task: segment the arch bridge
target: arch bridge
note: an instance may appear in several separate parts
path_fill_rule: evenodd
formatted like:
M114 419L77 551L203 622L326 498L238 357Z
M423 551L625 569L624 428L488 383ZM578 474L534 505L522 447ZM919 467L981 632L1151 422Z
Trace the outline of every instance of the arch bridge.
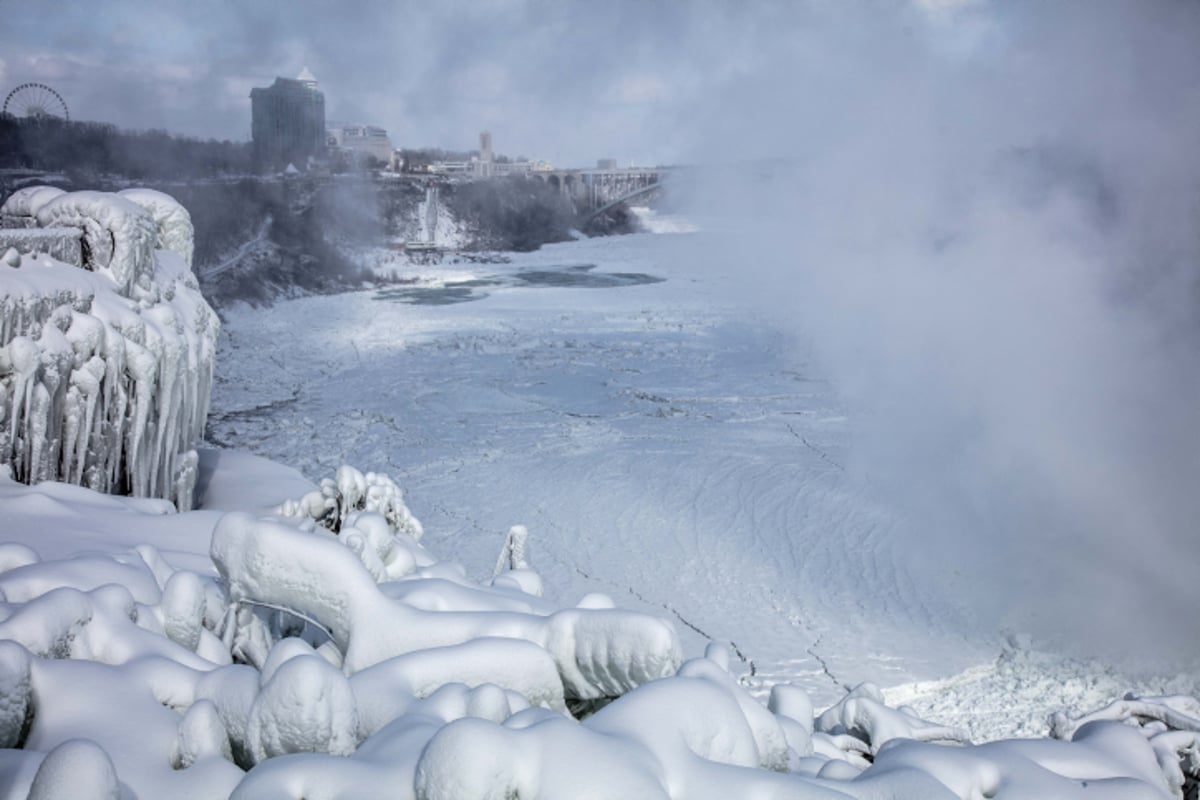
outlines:
M669 168L650 168L557 170L535 173L539 178L557 188L570 201L583 222L589 221L626 202L657 192L669 176Z

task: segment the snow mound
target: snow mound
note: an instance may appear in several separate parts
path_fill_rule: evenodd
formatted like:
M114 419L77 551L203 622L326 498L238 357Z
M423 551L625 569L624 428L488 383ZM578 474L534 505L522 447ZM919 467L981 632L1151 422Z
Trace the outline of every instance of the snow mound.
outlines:
M90 740L77 739L62 743L48 754L39 767L29 793L30 800L51 800L68 797L84 800L120 800L120 789L112 762L103 749Z
M10 464L16 479L26 482L61 480L102 491L170 499L181 509L191 508L198 458L192 446L204 434L213 374L219 320L203 298L185 259L192 253L185 211L159 193L130 195L151 205L163 219L163 243L173 249L156 249L155 217L127 198L98 192L53 193L22 190L4 205L10 211L35 211L40 225L73 227L82 230L84 270L61 262L44 253L24 255L10 249L0 261L0 464Z
M265 685L252 706L248 723L248 737L252 754L257 763L287 753L324 753L347 756L353 753L357 745L357 708L354 695L345 676L325 660L314 654L288 659L275 673Z

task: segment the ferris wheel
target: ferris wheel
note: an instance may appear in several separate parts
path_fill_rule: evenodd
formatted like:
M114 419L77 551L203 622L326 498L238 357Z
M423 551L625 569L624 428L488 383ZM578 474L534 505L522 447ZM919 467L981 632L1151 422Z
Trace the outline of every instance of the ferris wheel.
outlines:
M65 101L52 87L39 83L26 83L16 87L6 96L2 113L20 118L38 120L53 118L69 121L69 112Z

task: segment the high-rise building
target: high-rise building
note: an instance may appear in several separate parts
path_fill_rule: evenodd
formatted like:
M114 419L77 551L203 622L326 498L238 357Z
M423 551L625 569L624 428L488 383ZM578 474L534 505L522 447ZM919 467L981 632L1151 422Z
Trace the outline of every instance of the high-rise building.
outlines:
M251 89L253 151L256 164L260 170L270 171L284 169L291 163L301 170L306 167L310 158L321 156L325 145L325 106L323 93L317 88L318 82L306 66L295 80L277 77L272 86Z

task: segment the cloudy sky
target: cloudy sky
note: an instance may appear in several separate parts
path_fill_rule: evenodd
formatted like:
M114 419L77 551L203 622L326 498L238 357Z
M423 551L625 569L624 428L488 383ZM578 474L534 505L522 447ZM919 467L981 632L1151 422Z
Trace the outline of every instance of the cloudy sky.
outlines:
M564 0L353 0L106 0L89 3L0 2L0 88L6 93L22 82L43 82L63 93L75 118L101 120L132 128L161 128L203 137L247 139L250 127L249 90L281 76L294 77L306 64L322 83L329 119L386 126L397 146L475 147L479 130L491 129L498 153L546 158L563 165L585 165L602 156L637 163L673 163L692 155L698 128L721 123L714 98L756 86L778 52L789 50L815 18L838 7L830 2L683 0L575 2ZM948 49L977 47L987 36L978 20L983 3L962 0L901 0L858 4L858 13L911 12L904 34L938 37Z

